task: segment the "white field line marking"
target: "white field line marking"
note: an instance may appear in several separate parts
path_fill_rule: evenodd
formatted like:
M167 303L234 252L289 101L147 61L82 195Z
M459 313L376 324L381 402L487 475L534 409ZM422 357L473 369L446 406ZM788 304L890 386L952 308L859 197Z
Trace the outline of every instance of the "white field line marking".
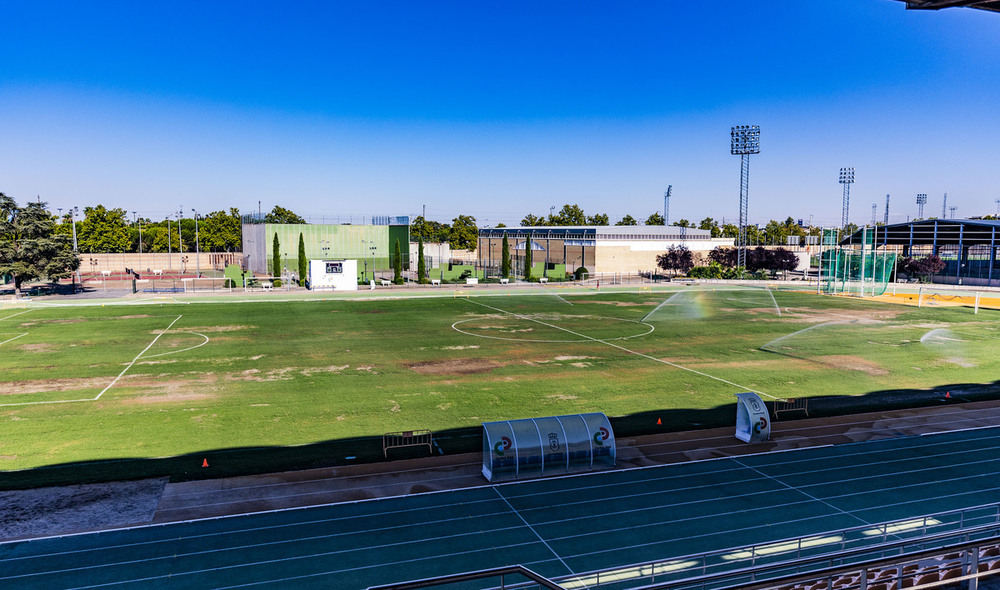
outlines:
M0 404L0 407L65 403L96 401L107 391L118 382L123 375L135 364L138 359L156 343L158 339L172 327L183 315L179 315L171 322L167 328L159 333L148 346L133 359L110 384L101 391L96 397L70 400L49 400L43 401Z
M673 299L678 297L690 291L678 291L667 298L662 302L655 308L644 316L640 321L644 322L648 317L652 315L665 305L672 301Z
M11 315L0 318L0 322L1 321L17 316L27 313L34 310L29 309L24 311L12 314Z
M161 331L146 348L135 357L110 384L95 397L94 401L98 400L105 392L115 385L118 381L138 360L146 352L157 342L160 337L164 334L179 320L184 316L178 315L170 324L166 329Z
M532 318L466 299L471 303L485 307L523 319L531 321L559 330L572 334L581 338L606 345L620 350L635 355L679 369L686 371L733 386L743 391L751 391L775 400L782 399L760 391L689 368L642 353L630 350L614 343L581 334L562 327L551 324Z
M28 335L28 333L22 333L20 334L2 342L0 342L0 345L2 345L17 339L18 338Z
M191 332L186 332L182 331L176 333L185 333L200 336L205 339L204 342L191 347L175 351L171 351L163 353L143 357L147 359L175 354L195 349L205 345L210 341L209 337L203 334Z

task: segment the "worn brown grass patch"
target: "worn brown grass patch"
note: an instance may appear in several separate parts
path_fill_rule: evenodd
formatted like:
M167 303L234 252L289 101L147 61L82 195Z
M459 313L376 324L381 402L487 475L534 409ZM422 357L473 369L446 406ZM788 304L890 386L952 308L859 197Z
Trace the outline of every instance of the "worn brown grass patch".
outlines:
M486 373L505 365L505 363L487 359L451 359L442 361L429 361L416 363L408 365L408 368L418 373L428 375L454 375Z
M859 371L872 375L886 375L890 372L872 361L857 356L845 355L831 355L816 357L814 361L839 369Z

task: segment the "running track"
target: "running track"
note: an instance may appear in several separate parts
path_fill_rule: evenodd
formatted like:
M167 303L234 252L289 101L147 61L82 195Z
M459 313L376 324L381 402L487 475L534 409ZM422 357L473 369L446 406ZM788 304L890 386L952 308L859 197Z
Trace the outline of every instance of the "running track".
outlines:
M274 512L0 544L0 588L143 588L333 587L352 588L518 563L551 577L819 533L1000 501L1000 427L654 467Z

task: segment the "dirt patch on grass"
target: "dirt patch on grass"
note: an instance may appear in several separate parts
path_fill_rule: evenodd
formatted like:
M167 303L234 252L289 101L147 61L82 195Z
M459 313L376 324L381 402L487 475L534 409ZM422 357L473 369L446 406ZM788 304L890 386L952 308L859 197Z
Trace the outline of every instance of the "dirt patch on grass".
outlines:
M21 351L35 353L50 352L56 349L54 345L46 343L35 343L33 344L23 344L18 347Z
M250 325L223 325L219 326L204 326L184 327L183 330L193 332L210 332L214 333L256 329L256 326Z
M783 315L785 319L792 318L799 319L809 322L821 323L832 322L857 323L879 323L892 320L904 312L906 310L838 310L834 311L818 310L809 308L793 307L783 309Z
M845 355L828 355L814 358L817 362L831 366L839 369L859 371L872 375L886 375L890 372L872 361L857 356Z
M9 395L19 395L37 393L56 392L85 389L102 388L106 386L112 381L113 377L101 377L97 378L67 378L40 380L34 380L16 381L0 384L0 396Z
M408 368L418 373L426 375L454 375L487 373L506 364L488 359L451 359L442 361L427 361L408 365Z
M135 314L133 315L129 315L119 316L118 319L132 319L149 318L154 316L147 314Z
M658 305L658 302L633 302L611 301L586 301L586 303L600 304L605 305L609 305L619 307L653 306Z

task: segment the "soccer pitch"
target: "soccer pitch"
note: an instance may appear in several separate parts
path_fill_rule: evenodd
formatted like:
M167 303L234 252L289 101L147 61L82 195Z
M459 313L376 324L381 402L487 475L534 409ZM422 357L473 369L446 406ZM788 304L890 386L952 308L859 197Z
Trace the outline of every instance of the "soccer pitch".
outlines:
M475 426L485 421L596 411L615 416L682 408L710 408L733 403L735 392L757 391L765 400L940 387L952 384L991 384L995 379L999 312L961 308L915 308L862 300L737 286L617 291L485 292L388 299L309 299L297 301L231 301L29 308L0 311L0 470L9 471L81 462L168 457L235 448L280 447L419 429L441 430Z

